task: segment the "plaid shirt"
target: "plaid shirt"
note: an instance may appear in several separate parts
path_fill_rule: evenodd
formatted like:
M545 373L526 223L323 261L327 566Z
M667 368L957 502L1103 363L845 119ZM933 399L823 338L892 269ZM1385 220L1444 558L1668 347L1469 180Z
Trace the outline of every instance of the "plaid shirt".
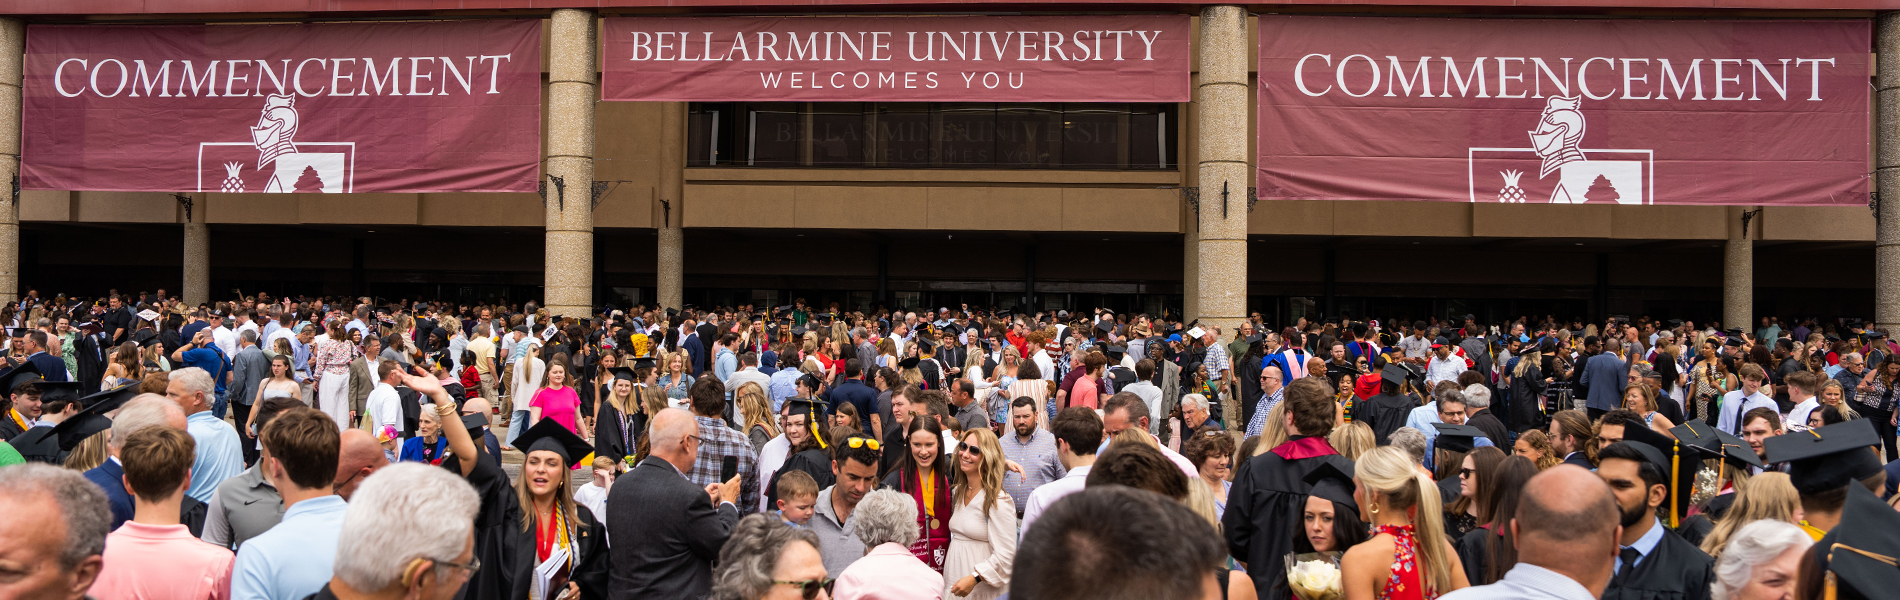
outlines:
M1208 382L1214 382L1222 380L1222 371L1232 369L1226 350L1221 344L1208 344L1203 360Z
M695 415L695 419L699 428L698 435L701 439L693 470L686 478L699 487L722 482L718 480L722 458L726 456L738 456L738 473L741 479L740 498L758 498L759 483L756 468L756 457L746 436L731 429L722 420ZM740 514L752 513L753 504L739 503Z

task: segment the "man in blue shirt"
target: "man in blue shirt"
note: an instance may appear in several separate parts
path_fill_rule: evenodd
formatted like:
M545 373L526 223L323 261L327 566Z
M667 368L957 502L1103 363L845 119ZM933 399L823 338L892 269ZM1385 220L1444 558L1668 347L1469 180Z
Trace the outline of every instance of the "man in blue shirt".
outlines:
M213 387L210 375L202 368L187 367L171 371L166 396L181 407L187 416L187 431L196 441L196 454L191 471L191 484L186 494L202 502L209 503L218 485L226 479L238 475L245 469L237 431L229 424L214 415L211 410Z
M294 408L276 416L258 438L263 448L259 466L265 477L280 493L285 509L278 525L244 543L237 554L231 578L231 600L300 600L318 592L331 580L339 536L348 504L332 490L341 451L338 425L325 414L309 408Z
M859 414L863 431L875 435L874 439L882 439L884 426L877 415L876 404L878 392L862 382L861 377L863 369L859 359L854 358L844 361L845 379L825 394L834 412L838 406L847 403L852 404Z
M171 359L184 367L194 367L202 369L211 377L215 385L215 395L211 406L217 415L222 413L221 409L226 395L230 369L230 360L213 341L212 329L206 328L193 335L189 343L180 347L172 353Z

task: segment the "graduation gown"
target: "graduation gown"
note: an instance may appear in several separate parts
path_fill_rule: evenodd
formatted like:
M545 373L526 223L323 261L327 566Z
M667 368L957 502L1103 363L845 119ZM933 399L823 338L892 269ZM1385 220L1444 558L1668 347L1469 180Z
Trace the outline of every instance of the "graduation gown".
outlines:
M612 458L618 461L634 455L637 442L646 428L647 416L642 412L636 412L630 415L624 415L609 402L604 402L600 405L594 429L594 455ZM638 400L637 394L632 400Z
M1323 438L1296 436L1286 443L1248 460L1237 468L1222 522L1225 540L1232 556L1247 563L1258 597L1267 600L1285 600L1292 597L1285 579L1284 556L1294 551L1295 539L1304 537L1302 513L1311 488L1303 478L1321 463L1332 463L1346 473L1353 473L1353 462L1339 455Z
M1711 595L1713 559L1673 532L1664 530L1662 539L1651 553L1630 572L1614 575L1601 600L1708 600ZM1652 526L1664 526L1659 522Z
M1404 426L1409 413L1420 405L1416 398L1408 395L1392 395L1380 394L1355 404L1355 413L1353 420L1366 422L1373 430L1377 445L1388 445L1391 433Z
M10 411L0 411L0 441L10 441L24 433L26 431L20 427L18 423L14 422Z
M54 464L62 464L68 453L59 448L57 435L50 435L53 425L38 425L8 441L27 461ZM37 437L38 441L29 443Z
M605 544L605 529L585 506L576 505L570 548L575 560L568 579L577 584L580 591L579 600L606 600L608 596L609 574L611 567L611 557ZM534 579L533 572L538 565L536 532L523 530L512 550L513 558L512 588L507 597L512 600L525 600L529 598ZM550 588L549 596L558 598L560 591Z
M1688 543L1699 548L1701 544L1712 531L1713 525L1711 518L1704 514L1697 514L1682 520L1674 531Z
M1451 504L1457 500L1462 494L1461 483L1458 477L1456 475L1437 481L1436 483L1441 495L1442 506L1449 508Z
M1485 585L1495 582L1484 578L1490 561L1491 544L1503 542L1501 537L1486 527L1480 527L1472 530L1459 539L1453 540L1454 549L1461 562L1468 581L1472 586Z
M75 359L77 381L82 382L82 390L96 390L100 387L107 359L101 339L105 334L85 335L78 337L75 344L79 353Z
M479 456L466 479L482 499L474 525L474 556L481 561L482 568L472 576L458 597L462 600L510 600L518 568L519 547L527 547L532 558L533 540L531 533L521 531L523 513L510 480L497 462ZM440 465L459 475L461 457L450 455Z
M784 464L773 476L767 491L767 507L775 507L777 499L777 484L780 476L794 470L803 471L812 476L820 490L830 487L836 482L831 468L832 462L826 449L814 447L788 457Z

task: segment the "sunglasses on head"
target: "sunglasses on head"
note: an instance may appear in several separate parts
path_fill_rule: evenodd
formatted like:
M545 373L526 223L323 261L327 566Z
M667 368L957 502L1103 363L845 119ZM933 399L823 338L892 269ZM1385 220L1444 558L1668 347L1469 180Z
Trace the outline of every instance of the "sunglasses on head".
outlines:
M847 445L851 448L855 449L860 448L867 447L872 450L880 450L880 445L877 440L861 437L853 437L848 440Z

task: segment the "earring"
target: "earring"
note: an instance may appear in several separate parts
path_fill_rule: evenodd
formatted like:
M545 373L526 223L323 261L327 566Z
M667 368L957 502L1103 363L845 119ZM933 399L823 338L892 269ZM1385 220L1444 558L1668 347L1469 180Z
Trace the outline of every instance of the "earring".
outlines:
M1369 510L1370 514L1377 515L1379 512L1379 507L1376 503L1369 505Z

